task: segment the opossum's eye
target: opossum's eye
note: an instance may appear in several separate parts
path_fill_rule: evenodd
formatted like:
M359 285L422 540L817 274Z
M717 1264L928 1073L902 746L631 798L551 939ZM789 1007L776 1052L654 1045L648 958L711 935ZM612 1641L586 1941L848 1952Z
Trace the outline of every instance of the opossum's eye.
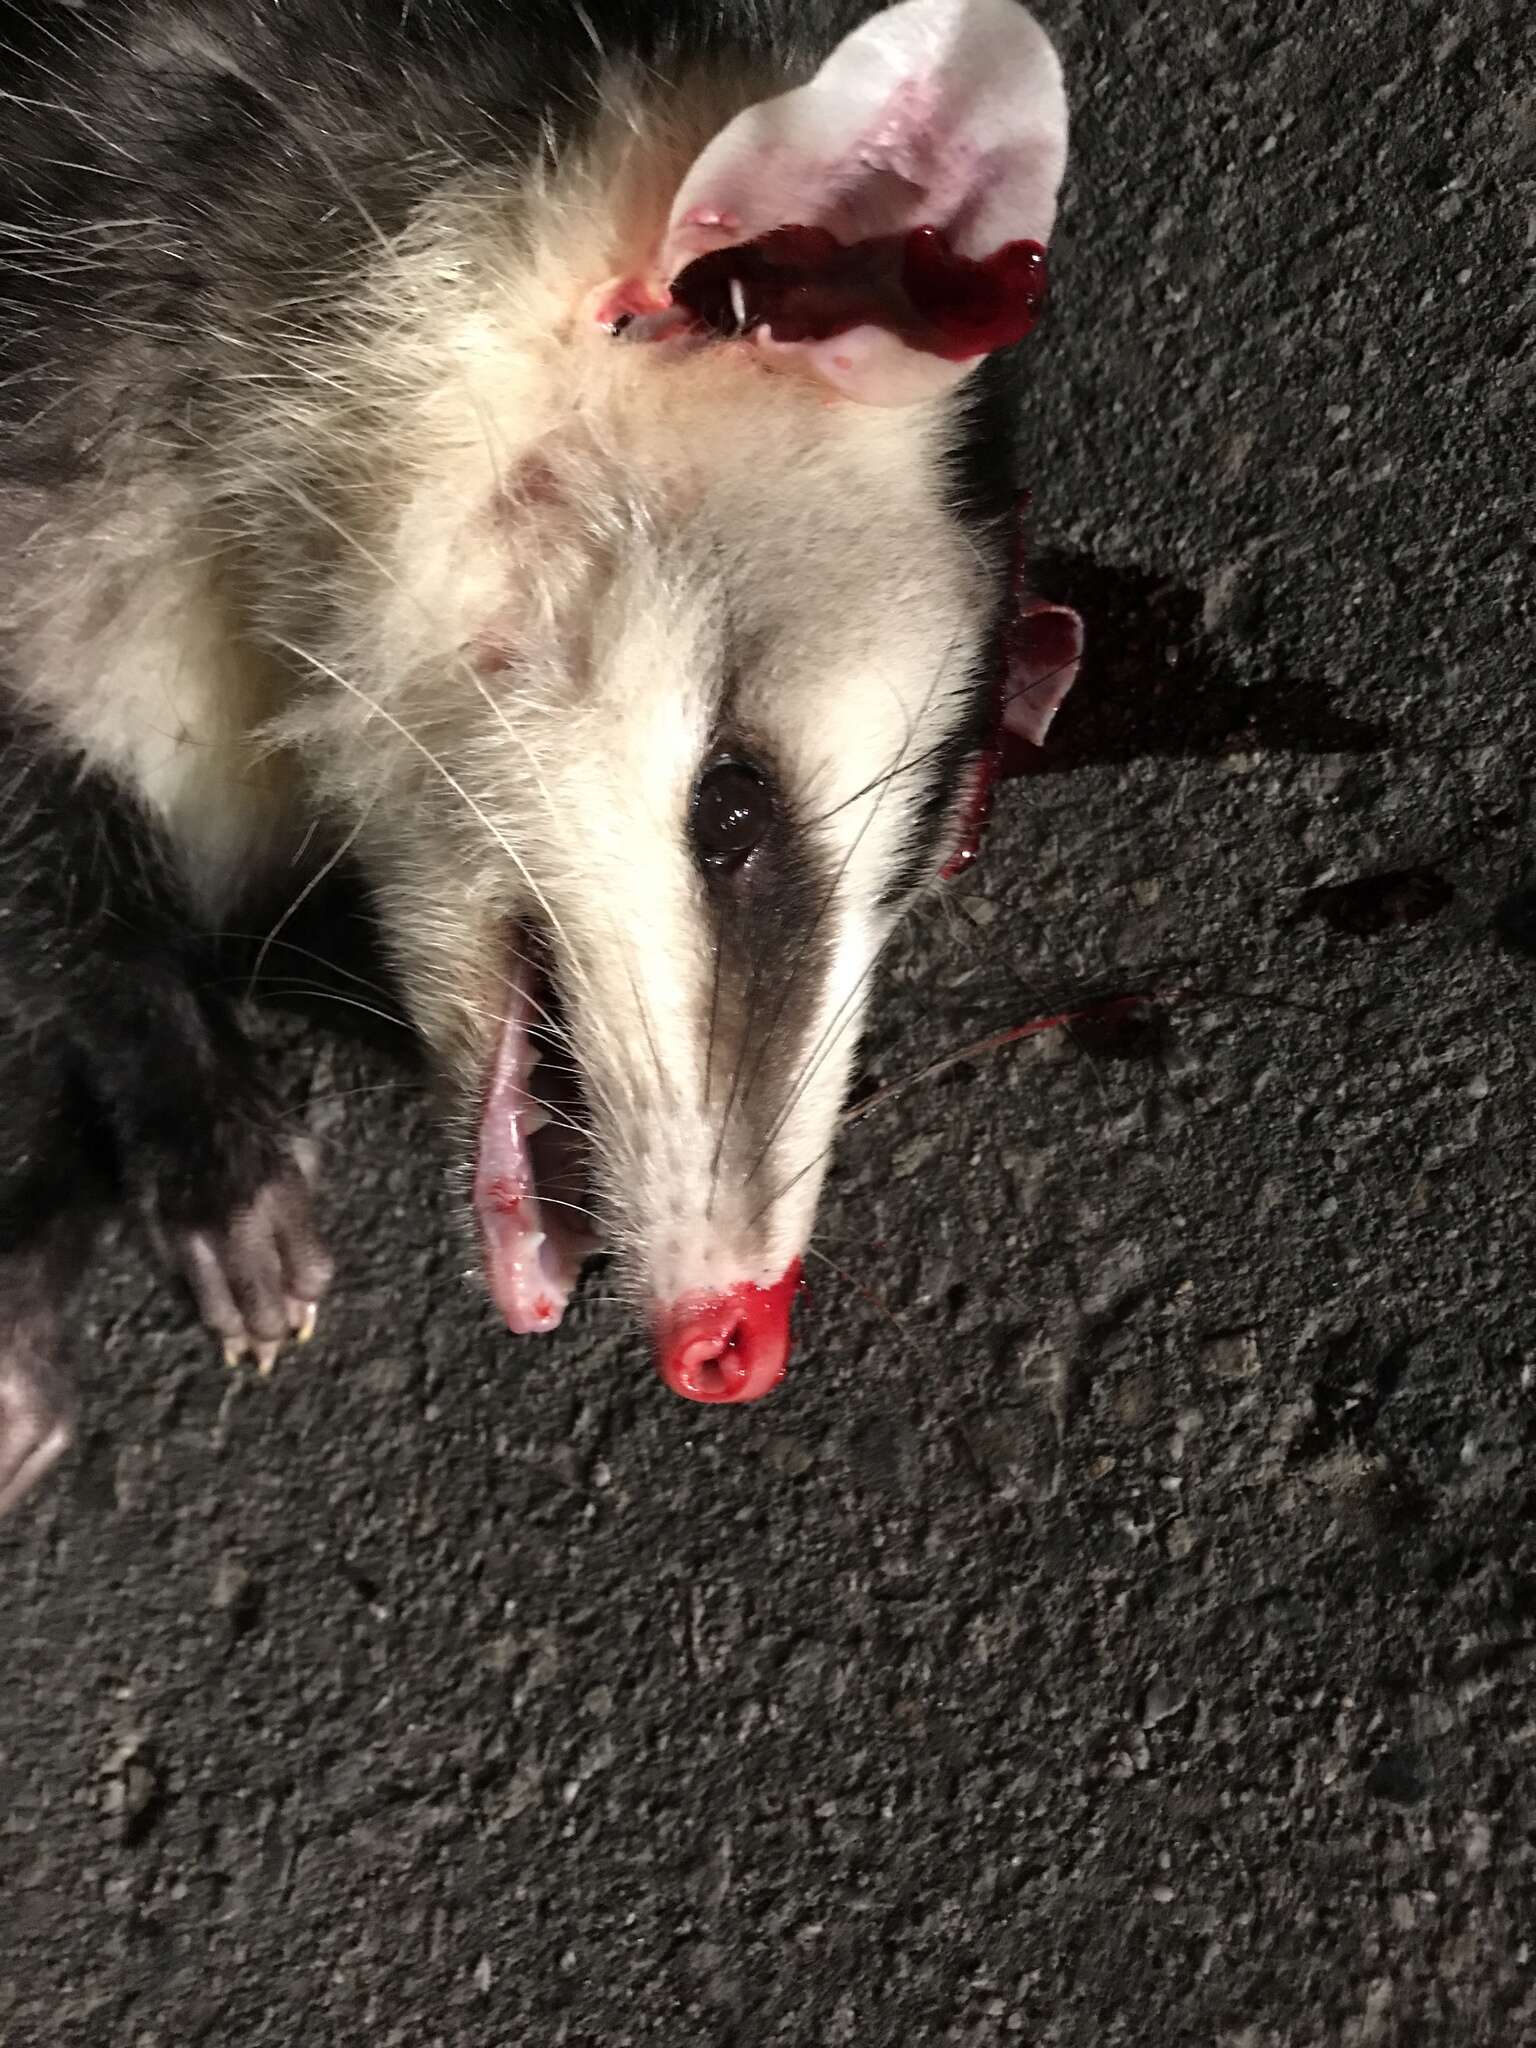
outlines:
M756 770L738 761L723 761L704 769L695 788L690 824L696 854L707 868L728 871L740 866L762 842L774 820L774 803L768 784Z

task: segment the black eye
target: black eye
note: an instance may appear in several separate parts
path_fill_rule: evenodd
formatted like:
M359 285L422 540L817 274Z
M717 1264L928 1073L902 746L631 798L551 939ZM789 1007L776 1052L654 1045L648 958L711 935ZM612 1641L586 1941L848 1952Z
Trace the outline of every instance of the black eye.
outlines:
M707 768L700 776L693 798L691 829L697 857L709 868L731 870L741 865L762 842L774 820L774 803L767 782L756 770L740 762L726 761Z

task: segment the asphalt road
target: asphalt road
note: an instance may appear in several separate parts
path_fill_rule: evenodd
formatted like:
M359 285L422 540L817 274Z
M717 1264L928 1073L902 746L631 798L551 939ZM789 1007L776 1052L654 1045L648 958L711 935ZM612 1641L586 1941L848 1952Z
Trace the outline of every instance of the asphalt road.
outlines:
M868 1069L884 1080L1080 991L1160 990L1152 1025L1075 1044L1057 1034L955 1067L853 1130L831 1188L794 1377L761 1409L699 1411L664 1393L611 1305L585 1297L556 1339L512 1343L464 1280L438 1138L413 1079L381 1053L281 1018L268 1027L331 1161L327 1213L343 1272L320 1342L268 1385L231 1381L128 1244L102 1262L80 1331L89 1409L83 1446L0 1534L0 2040L31 2044L495 2044L1060 2044L1060 2048L1347 2048L1536 2041L1536 1311L1533 1294L1536 940L1531 812L1533 59L1525 4L1056 4L1078 121L1051 318L1035 339L1030 437L1044 583L1085 610L1094 652L1044 775L1009 789L979 868L912 926L880 1001Z

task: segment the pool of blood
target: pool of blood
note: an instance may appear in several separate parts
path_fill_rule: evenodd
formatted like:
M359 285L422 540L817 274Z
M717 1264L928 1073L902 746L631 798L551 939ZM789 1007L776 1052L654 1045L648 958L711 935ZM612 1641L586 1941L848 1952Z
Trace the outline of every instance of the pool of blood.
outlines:
M823 341L865 324L884 328L915 349L952 361L966 361L1022 339L1034 326L1046 293L1047 277L1044 247L1029 239L1010 243L983 259L957 254L943 230L929 226L843 245L825 228L786 225L745 243L703 255L685 267L671 285L672 300L701 324L723 334L749 333L764 326L779 343Z

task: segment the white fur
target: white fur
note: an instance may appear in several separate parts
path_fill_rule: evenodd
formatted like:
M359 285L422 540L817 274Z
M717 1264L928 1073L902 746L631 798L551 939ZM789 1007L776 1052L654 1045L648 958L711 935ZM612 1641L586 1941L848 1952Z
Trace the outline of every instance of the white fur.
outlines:
M53 531L32 543L48 567L14 602L5 623L18 653L24 700L90 762L119 775L164 822L183 859L185 879L203 916L220 920L255 877L292 845L291 777L260 741L262 726L281 708L283 682L270 650L252 641L241 615L229 568L214 545L196 485L154 473L110 490L87 507L68 510Z

